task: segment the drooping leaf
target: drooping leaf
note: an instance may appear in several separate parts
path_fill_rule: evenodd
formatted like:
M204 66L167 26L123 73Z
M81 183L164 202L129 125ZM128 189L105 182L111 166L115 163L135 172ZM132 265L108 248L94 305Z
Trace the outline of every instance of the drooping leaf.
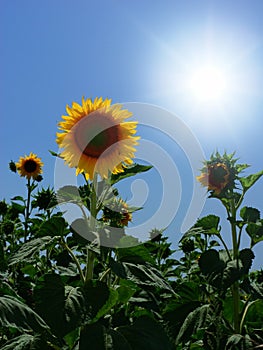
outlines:
M245 192L254 185L256 181L258 181L263 174L263 170L261 171L257 172L259 173L252 174L246 177L242 177L240 178L240 182L243 188L244 192Z
M2 296L0 299L0 323L1 327L12 327L17 329L21 331L34 331L39 333L44 332L49 330L48 326L42 318L28 306L22 302L11 296Z
M153 167L151 166L136 164L134 164L126 168L124 168L124 172L116 174L112 174L111 177L110 181L111 185L115 184L121 180L140 173L145 172L151 169Z
M54 237L49 236L45 236L43 237L34 239L29 241L25 243L10 257L9 264L11 265L16 264L22 262L30 262L35 261L35 254L37 254L41 251L55 244L61 238L56 236Z

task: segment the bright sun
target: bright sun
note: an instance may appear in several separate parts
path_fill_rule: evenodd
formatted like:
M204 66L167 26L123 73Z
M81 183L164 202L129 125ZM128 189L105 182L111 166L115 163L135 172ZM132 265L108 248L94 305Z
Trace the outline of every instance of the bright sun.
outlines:
M189 84L190 84L190 88L193 94L197 101L204 102L213 102L218 101L222 99L226 93L226 86L227 88L226 77L223 71L216 67L212 66L205 66L196 70L191 76Z

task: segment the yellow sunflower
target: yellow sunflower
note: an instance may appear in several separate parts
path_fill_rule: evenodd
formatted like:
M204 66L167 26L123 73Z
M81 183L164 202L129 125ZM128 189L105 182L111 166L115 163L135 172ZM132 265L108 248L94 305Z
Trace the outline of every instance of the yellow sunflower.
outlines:
M111 99L94 98L96 100L82 98L82 105L73 102L72 107L66 106L67 115L61 117L64 121L59 122L59 128L62 132L57 133L57 142L59 147L63 149L60 155L70 167L76 167L76 175L84 173L87 179L92 179L95 173L99 174L102 178L108 178L110 173L116 174L123 171L123 166L128 165L133 163L132 158L134 158L135 146L139 137L135 137L137 122L125 122L127 118L131 117L132 113L127 110L123 110L121 104L111 105Z
M29 156L20 157L19 162L15 163L18 171L22 177L27 177L27 180L31 178L36 179L42 172L42 168L43 164L40 158L36 157L38 156L36 155L31 152Z

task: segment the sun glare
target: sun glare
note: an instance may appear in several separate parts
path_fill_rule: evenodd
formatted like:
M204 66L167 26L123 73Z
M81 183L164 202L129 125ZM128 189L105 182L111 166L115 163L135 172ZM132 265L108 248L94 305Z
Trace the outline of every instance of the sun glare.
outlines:
M227 83L226 82L226 78L224 74L221 70L216 67L210 66L205 66L198 69L191 75L190 82L190 88L194 96L198 101L202 102L217 101L221 100L224 96L226 92Z

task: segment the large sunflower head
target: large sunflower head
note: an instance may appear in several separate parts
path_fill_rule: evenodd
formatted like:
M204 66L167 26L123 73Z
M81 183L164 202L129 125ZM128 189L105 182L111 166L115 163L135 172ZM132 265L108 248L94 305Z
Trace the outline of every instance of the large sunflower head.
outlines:
M27 179L37 179L42 172L42 168L43 164L40 158L36 157L38 156L36 155L31 152L29 156L20 157L19 162L16 163L16 167L18 171L22 177L27 177Z
M204 166L205 165L201 171L201 175L196 178L205 188L206 186L209 192L210 190L212 195L220 196L224 196L227 190L235 190L235 181L238 177L238 173L248 165L236 164L237 159L233 158L234 154L225 154L221 155L217 152L211 155L210 160L204 162Z
M229 182L229 177L230 173L229 170L225 164L221 163L214 163L216 164L211 164L207 166L207 170L204 172L199 176L197 178L203 186L207 187L209 191L214 191L215 194L220 194L221 191L226 187Z
M139 137L135 137L137 122L130 122L124 121L132 115L128 110L124 110L121 105L111 105L111 99L94 98L96 100L86 99L82 98L82 105L73 102L72 107L66 106L67 115L61 117L64 121L59 122L59 128L62 132L57 133L57 142L62 151L60 155L70 167L76 167L76 175L83 172L87 178L92 180L95 173L99 174L103 178L107 178L111 173L115 174L123 171L123 167L132 163L132 158L134 158L135 146Z

